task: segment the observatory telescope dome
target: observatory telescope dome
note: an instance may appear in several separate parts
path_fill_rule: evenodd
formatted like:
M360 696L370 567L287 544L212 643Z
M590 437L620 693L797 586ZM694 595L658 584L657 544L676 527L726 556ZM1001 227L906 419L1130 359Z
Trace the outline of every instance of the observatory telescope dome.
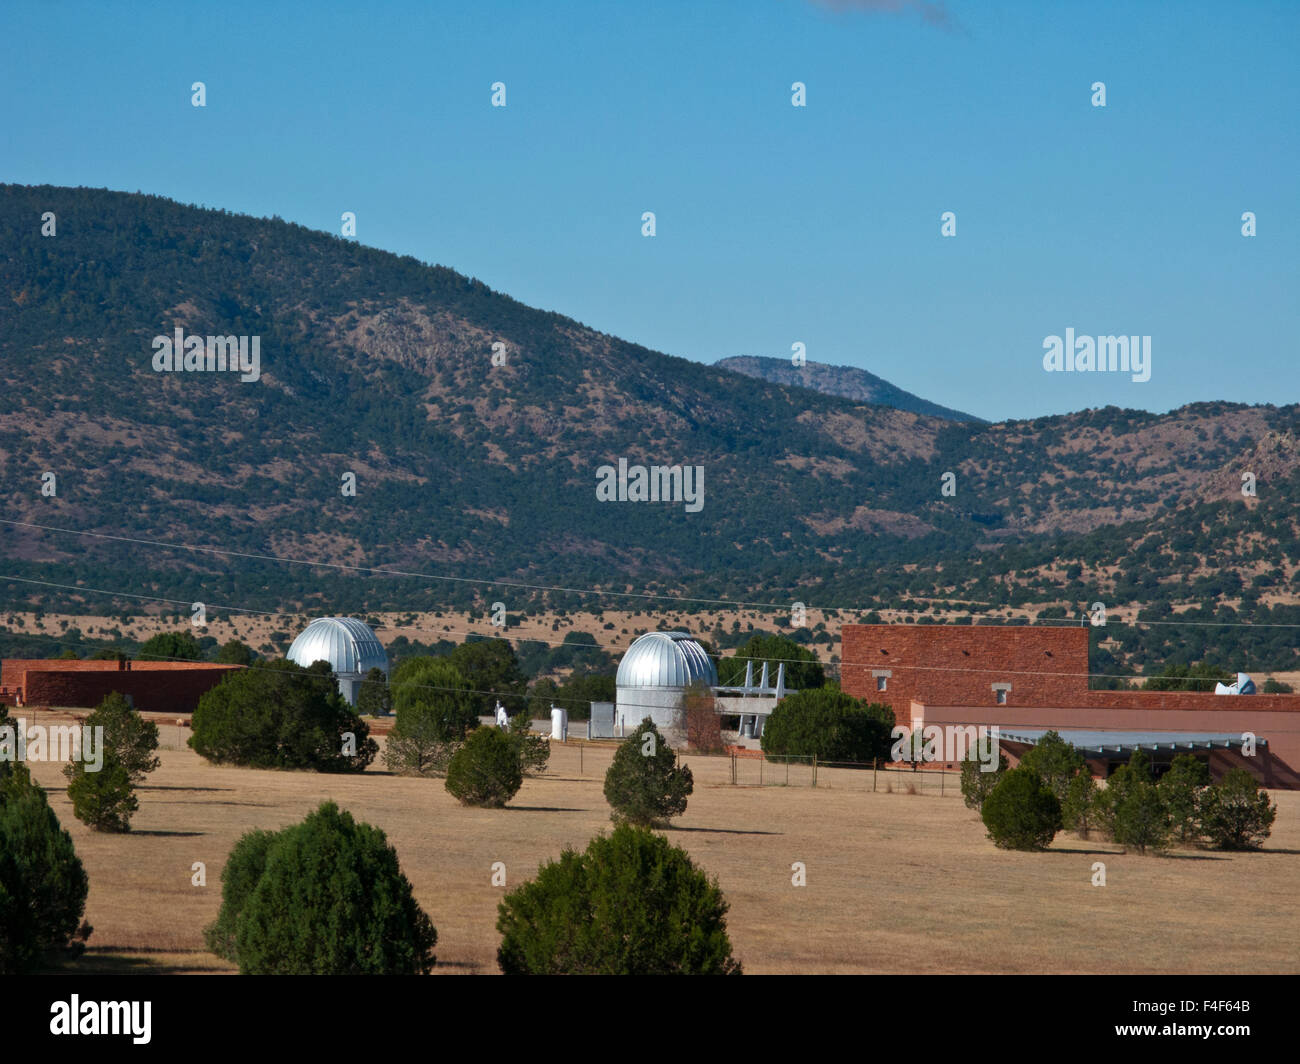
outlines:
M652 632L637 638L624 655L617 670L616 687L628 689L659 688L684 688L698 681L714 687L718 684L716 668L700 643L685 632Z
M338 678L341 694L354 706L361 681L371 668L378 668L388 675L387 653L371 629L359 619L342 617L327 617L314 620L293 642L287 657L304 668L319 660L327 661Z

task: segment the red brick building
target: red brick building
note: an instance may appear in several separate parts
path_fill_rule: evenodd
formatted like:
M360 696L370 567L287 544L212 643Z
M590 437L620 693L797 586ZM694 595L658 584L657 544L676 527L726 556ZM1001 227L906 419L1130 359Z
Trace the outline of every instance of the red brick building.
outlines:
M159 662L100 660L6 659L0 666L0 700L15 706L95 707L108 693L117 692L128 697L138 710L172 713L189 713L194 710L201 695L216 685L226 673L238 666L199 662Z
M1089 731L1240 734L1249 732L1268 742L1253 758L1228 750L1214 750L1208 760L1216 775L1231 765L1246 767L1267 786L1300 787L1300 695L1217 695L1209 692L1089 691L1089 629L1080 627L912 625L845 625L842 634L842 688L858 698L890 704L900 725L972 725Z

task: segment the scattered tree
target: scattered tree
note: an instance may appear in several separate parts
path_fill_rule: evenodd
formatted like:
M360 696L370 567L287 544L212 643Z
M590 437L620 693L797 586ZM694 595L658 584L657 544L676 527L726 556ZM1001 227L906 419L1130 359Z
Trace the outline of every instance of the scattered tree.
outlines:
M430 657L406 658L395 671L392 694L396 722L388 737L385 757L389 770L402 774L427 775L444 775L451 757L469 730L478 724L477 701L468 691L466 678L448 660Z
M1059 802L1064 803L1071 782L1085 765L1084 757L1070 744L1064 741L1056 731L1050 729L1021 758L1020 765L1037 773L1042 780L1056 795Z
M549 736L532 730L532 721L527 711L522 711L509 719L508 734L516 750L520 771L526 775L535 775L545 772L548 764L551 750Z
M1095 815L1098 789L1086 764L1070 779L1062 805L1062 815L1063 827L1075 831L1081 839L1087 839L1096 822Z
M646 717L634 732L618 746L604 780L604 794L612 809L612 819L645 826L664 822L684 812L688 797L693 791L693 776L688 766L678 766L676 754L662 737L651 718Z
M230 853L222 873L222 905L216 921L204 929L205 944L212 953L238 964L237 941L238 917L265 869L268 852L278 836L278 832L254 829L241 836Z
M160 739L157 724L146 719L128 703L123 694L109 693L87 717L84 724L92 728L102 727L104 749L112 753L128 773L133 784L141 784L147 775L159 766L160 760L155 754Z
M129 772L113 753L105 750L101 767L96 771L88 770L85 760L72 760L65 769L65 776L69 781L67 792L73 804L74 816L97 831L116 833L129 832L131 818L139 808Z
M777 664L784 662L786 683L793 692L821 688L825 683L824 669L812 651L786 636L775 634L756 634L736 650L736 655L717 659L717 669L720 683L724 686L740 686L744 680L747 664L752 663L755 684L759 679L763 662L770 662L769 682L775 684Z
M1226 670L1210 663L1203 662L1190 665L1179 663L1170 663L1158 674L1147 679L1143 689L1161 691L1179 691L1212 692L1218 682L1230 682L1236 678Z
M693 864L688 855L651 830L622 824L609 836L598 835L581 854L566 848L559 860L542 865L536 879L507 894L500 904L497 928L503 935L497 961L504 974L742 974L742 966L733 957L725 921L728 906L715 882Z
M983 802L981 814L990 839L1000 848L1022 850L1041 850L1046 848L1062 826L1061 805L1055 794L1033 770L1020 766L1005 773Z
M503 639L471 639L452 650L448 660L463 677L473 700L475 716L492 714L498 697L510 715L523 710L527 678L520 669L514 650L509 642Z
M196 638L191 632L183 631L158 633L145 642L140 648L138 659L142 661L196 661L201 659L202 653Z
M1271 802L1267 791L1260 790L1257 782L1245 769L1233 768L1228 771L1220 782L1204 793L1200 809L1201 829L1212 845L1223 850L1258 849L1269 835L1277 812L1277 805Z
M495 727L481 727L472 732L450 759L445 784L446 789L464 805L493 808L503 807L519 790L523 781L520 759L520 745L511 736Z
M216 657L217 663L244 666L250 666L257 658L252 648L237 639L231 639L220 648Z
M1170 818L1171 829L1181 843L1198 841L1201 834L1199 813L1202 793L1210 783L1209 766L1188 753L1175 756L1168 772L1163 776L1157 785Z
M529 691L529 697L524 715L531 719L541 719L549 717L550 706L556 702L560 695L561 688L557 682L549 677L542 677L534 682Z
M49 806L43 789L34 783L25 763L0 762L0 975L33 973L53 961L79 956L92 929L82 922L89 881L69 835ZM6 723L0 706L0 728Z
M205 932L209 947L235 960L243 974L424 974L435 964L436 929L414 898L409 881L401 871L396 853L380 829L356 820L332 802L325 802L302 822L276 833L259 833L250 842L246 835L232 852L229 874L223 873L223 907L216 923Z
M392 698L387 675L378 667L372 667L364 676L357 695L356 708L359 715L377 717L390 715L392 708Z
M710 686L697 680L687 688L684 694L686 737L689 748L693 751L705 754L719 754L725 750L722 734L721 719L716 710L716 701Z
M961 763L960 776L960 787L966 806L979 811L989 795L1008 771L1008 759L998 750L996 767L985 771L985 766L993 762L993 739L986 735L978 738L968 749L967 756Z
M1137 779L1130 782L1116 800L1111 821L1111 833L1115 842L1136 849L1139 854L1145 854L1149 850L1160 851L1167 847L1171 833L1170 815L1158 786L1146 779ZM1119 773L1127 767L1122 766Z

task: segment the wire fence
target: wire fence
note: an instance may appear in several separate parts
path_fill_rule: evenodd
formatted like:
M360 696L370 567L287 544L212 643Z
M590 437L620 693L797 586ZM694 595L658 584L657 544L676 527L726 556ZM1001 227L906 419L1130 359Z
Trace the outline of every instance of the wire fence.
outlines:
M814 757L795 756L749 757L733 754L729 756L730 782L737 786L789 786L892 793L933 795L939 797L960 797L960 772L934 768L885 766L875 763L822 761Z

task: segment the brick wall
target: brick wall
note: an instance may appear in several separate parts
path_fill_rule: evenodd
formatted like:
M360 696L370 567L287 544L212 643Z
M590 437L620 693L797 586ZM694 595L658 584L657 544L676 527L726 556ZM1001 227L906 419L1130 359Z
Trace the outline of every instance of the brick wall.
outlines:
M871 624L842 627L842 688L858 698L890 704L899 722L909 720L911 700L946 705L997 706L994 684L1009 684L1007 704L1047 704L1068 700L1087 690L1089 636L1085 628L1024 626L1019 627ZM876 672L889 672L884 693L877 690Z
M1269 751L1259 760L1230 755L1272 786L1300 786L1300 694L1231 696L1195 692L1089 691L1088 633L1087 628L924 625L845 625L842 631L842 688L856 697L890 704L899 724L910 724L918 714L928 724L975 724L1085 730L1176 731L1238 734L1248 731L1269 739ZM1009 684L1005 705L998 703L994 685ZM889 672L884 693L877 690L876 673Z
M47 671L59 671L82 672L122 671L128 663L114 660L9 659L5 659L0 665L0 686L10 689L21 687L23 683L23 674L30 669L39 669Z
M105 669L29 668L24 671L21 687L24 705L95 707L108 693L115 692L130 696L138 710L171 713L189 713L194 710L201 695L217 685L225 674L236 666L202 663L180 668L153 668L150 662L144 667L134 667L129 670ZM43 662L27 663L44 666Z

